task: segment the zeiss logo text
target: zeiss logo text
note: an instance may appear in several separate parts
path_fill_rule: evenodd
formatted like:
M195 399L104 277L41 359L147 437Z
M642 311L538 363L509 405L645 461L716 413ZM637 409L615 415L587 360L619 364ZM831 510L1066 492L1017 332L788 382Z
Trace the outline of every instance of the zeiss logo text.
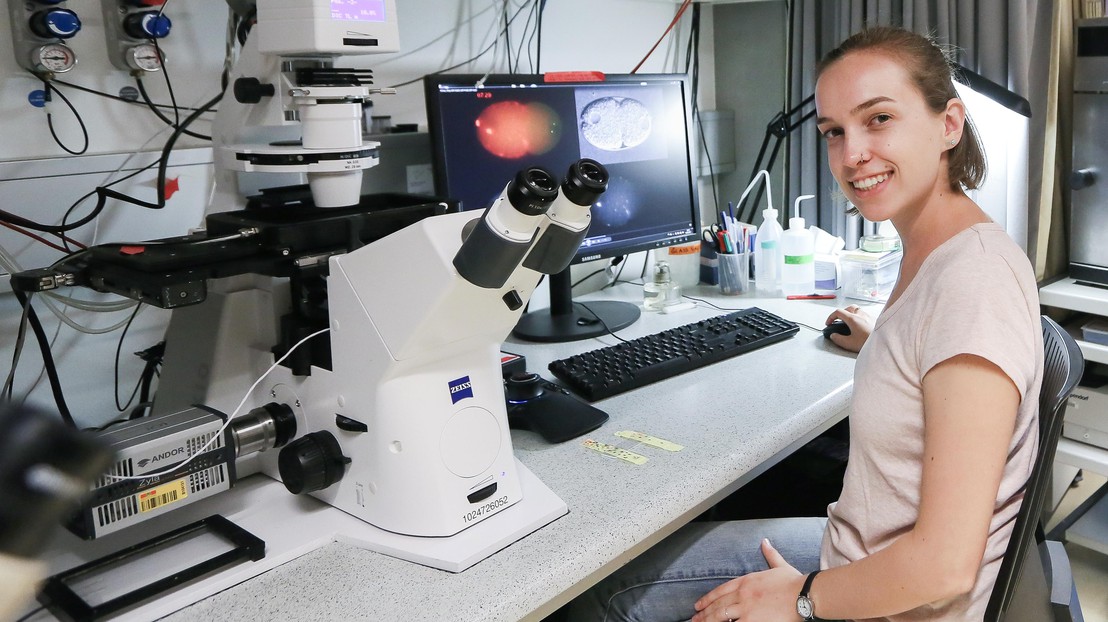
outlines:
M449 382L449 387L452 403L456 403L463 399L473 397L472 385L469 376L464 376Z

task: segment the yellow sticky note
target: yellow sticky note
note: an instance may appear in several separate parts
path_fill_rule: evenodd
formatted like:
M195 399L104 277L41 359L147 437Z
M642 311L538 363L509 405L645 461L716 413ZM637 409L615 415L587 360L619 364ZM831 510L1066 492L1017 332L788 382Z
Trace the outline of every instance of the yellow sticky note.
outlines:
M583 446L603 454L622 460L638 465L642 465L648 461L648 458L639 454L608 444L590 439L583 441Z
M680 451L685 448L681 445L656 437L639 432L626 430L616 432L615 435L622 438L642 443L649 446L673 452Z

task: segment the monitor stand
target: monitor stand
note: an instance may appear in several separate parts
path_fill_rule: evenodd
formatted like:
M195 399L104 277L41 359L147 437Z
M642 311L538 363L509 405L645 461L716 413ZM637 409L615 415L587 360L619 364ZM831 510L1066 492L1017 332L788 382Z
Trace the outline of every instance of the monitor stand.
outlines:
M538 342L567 342L600 336L626 327L637 321L641 312L636 304L619 301L591 301L586 303L572 302L570 267L549 276L550 308L526 313L521 317L512 333L519 339Z

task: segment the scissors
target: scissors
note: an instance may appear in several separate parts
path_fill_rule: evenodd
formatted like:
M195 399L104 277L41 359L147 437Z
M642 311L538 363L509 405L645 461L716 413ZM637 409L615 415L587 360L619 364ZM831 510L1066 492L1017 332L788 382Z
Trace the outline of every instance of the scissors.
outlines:
M721 245L720 234L723 230L719 225L713 224L703 230L702 235L703 241L709 244L717 253L722 251L723 249Z
M728 235L726 230L718 225L712 224L707 227L702 233L702 239L710 245L718 253L724 253L733 252L729 249L729 245L725 241L726 236Z

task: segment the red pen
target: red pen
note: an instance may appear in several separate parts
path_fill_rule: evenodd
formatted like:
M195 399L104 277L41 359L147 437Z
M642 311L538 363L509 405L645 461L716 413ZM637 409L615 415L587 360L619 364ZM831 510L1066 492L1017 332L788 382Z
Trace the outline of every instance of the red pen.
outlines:
M807 295L791 295L786 297L787 300L819 300L834 299L838 296L834 294L811 294Z

